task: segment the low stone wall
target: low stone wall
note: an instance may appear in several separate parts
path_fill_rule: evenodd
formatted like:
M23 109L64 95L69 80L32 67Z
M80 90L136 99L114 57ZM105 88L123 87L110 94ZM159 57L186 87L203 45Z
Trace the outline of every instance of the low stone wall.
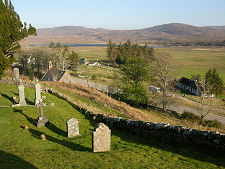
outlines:
M217 132L213 131L201 131L194 129L189 128L182 126L175 126L168 124L159 124L152 122L148 122L129 120L121 118L115 118L102 114L97 114L95 115L91 114L96 121L102 122L106 124L110 127L124 130L136 135L147 139L158 140L166 143L175 144L192 145L199 146L207 148L211 148L223 151L225 151L225 134L221 134Z
M225 134L221 134L217 132L213 131L201 131L194 129L189 128L182 126L175 126L168 124L159 124L152 122L147 122L131 120L129 119L117 118L102 114L96 114L82 107L79 107L74 100L54 90L50 89L49 92L59 97L64 99L86 114L88 116L99 122L103 122L111 128L115 128L123 130L133 134L147 139L156 140L167 143L172 144L178 144L200 146L206 148L210 148L215 149L221 151L225 151Z
M13 78L5 77L4 77L0 80L0 84L6 84L19 85L20 83L20 81ZM23 85L29 88L34 88L35 83L31 81L23 81Z

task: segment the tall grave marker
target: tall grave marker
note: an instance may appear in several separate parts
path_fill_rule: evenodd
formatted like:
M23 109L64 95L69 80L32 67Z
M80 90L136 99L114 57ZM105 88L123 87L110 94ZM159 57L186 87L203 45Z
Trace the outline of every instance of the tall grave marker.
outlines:
M19 80L19 69L18 68L14 68L13 71L13 75L16 80Z
M22 81L20 81L20 83L18 87L19 93L19 105L24 106L26 105L26 102L24 94L24 84L23 86Z
M38 105L40 103L41 97L41 87L39 83L36 83L35 86L35 105Z

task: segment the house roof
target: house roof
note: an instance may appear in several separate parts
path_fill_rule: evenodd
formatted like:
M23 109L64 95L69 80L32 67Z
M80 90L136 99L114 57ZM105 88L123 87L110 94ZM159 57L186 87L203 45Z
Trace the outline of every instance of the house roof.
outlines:
M177 83L184 84L182 85L188 86L195 89L197 88L195 82L193 80L183 77L177 81L179 82Z
M52 67L49 71L45 73L45 74L41 79L41 81L59 81L64 74L66 72L62 70L58 70L56 67Z

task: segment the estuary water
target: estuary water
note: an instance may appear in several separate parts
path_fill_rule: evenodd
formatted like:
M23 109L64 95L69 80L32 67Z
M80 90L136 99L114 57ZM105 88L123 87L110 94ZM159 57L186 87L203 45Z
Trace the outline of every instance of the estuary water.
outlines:
M107 47L107 44L61 44L61 46L76 47ZM33 47L36 46L47 46L50 44L30 44L29 46ZM153 47L151 48L165 48L167 47L157 46L148 46L149 48Z

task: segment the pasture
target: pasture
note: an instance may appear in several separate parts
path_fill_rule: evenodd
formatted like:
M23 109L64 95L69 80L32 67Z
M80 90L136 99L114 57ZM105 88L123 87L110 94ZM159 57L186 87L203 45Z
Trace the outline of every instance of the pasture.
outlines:
M221 48L215 49L206 49L184 48L180 48L176 47L178 48L163 48L155 49L156 51L168 53L174 58L177 69L177 77L184 77L182 76L189 78L194 74L199 74L204 75L207 70L208 72L209 68L216 68L218 72L225 82L225 49ZM107 60L106 53L106 47L74 47L69 49L74 50L78 52L80 57L83 57L93 61L100 60Z

